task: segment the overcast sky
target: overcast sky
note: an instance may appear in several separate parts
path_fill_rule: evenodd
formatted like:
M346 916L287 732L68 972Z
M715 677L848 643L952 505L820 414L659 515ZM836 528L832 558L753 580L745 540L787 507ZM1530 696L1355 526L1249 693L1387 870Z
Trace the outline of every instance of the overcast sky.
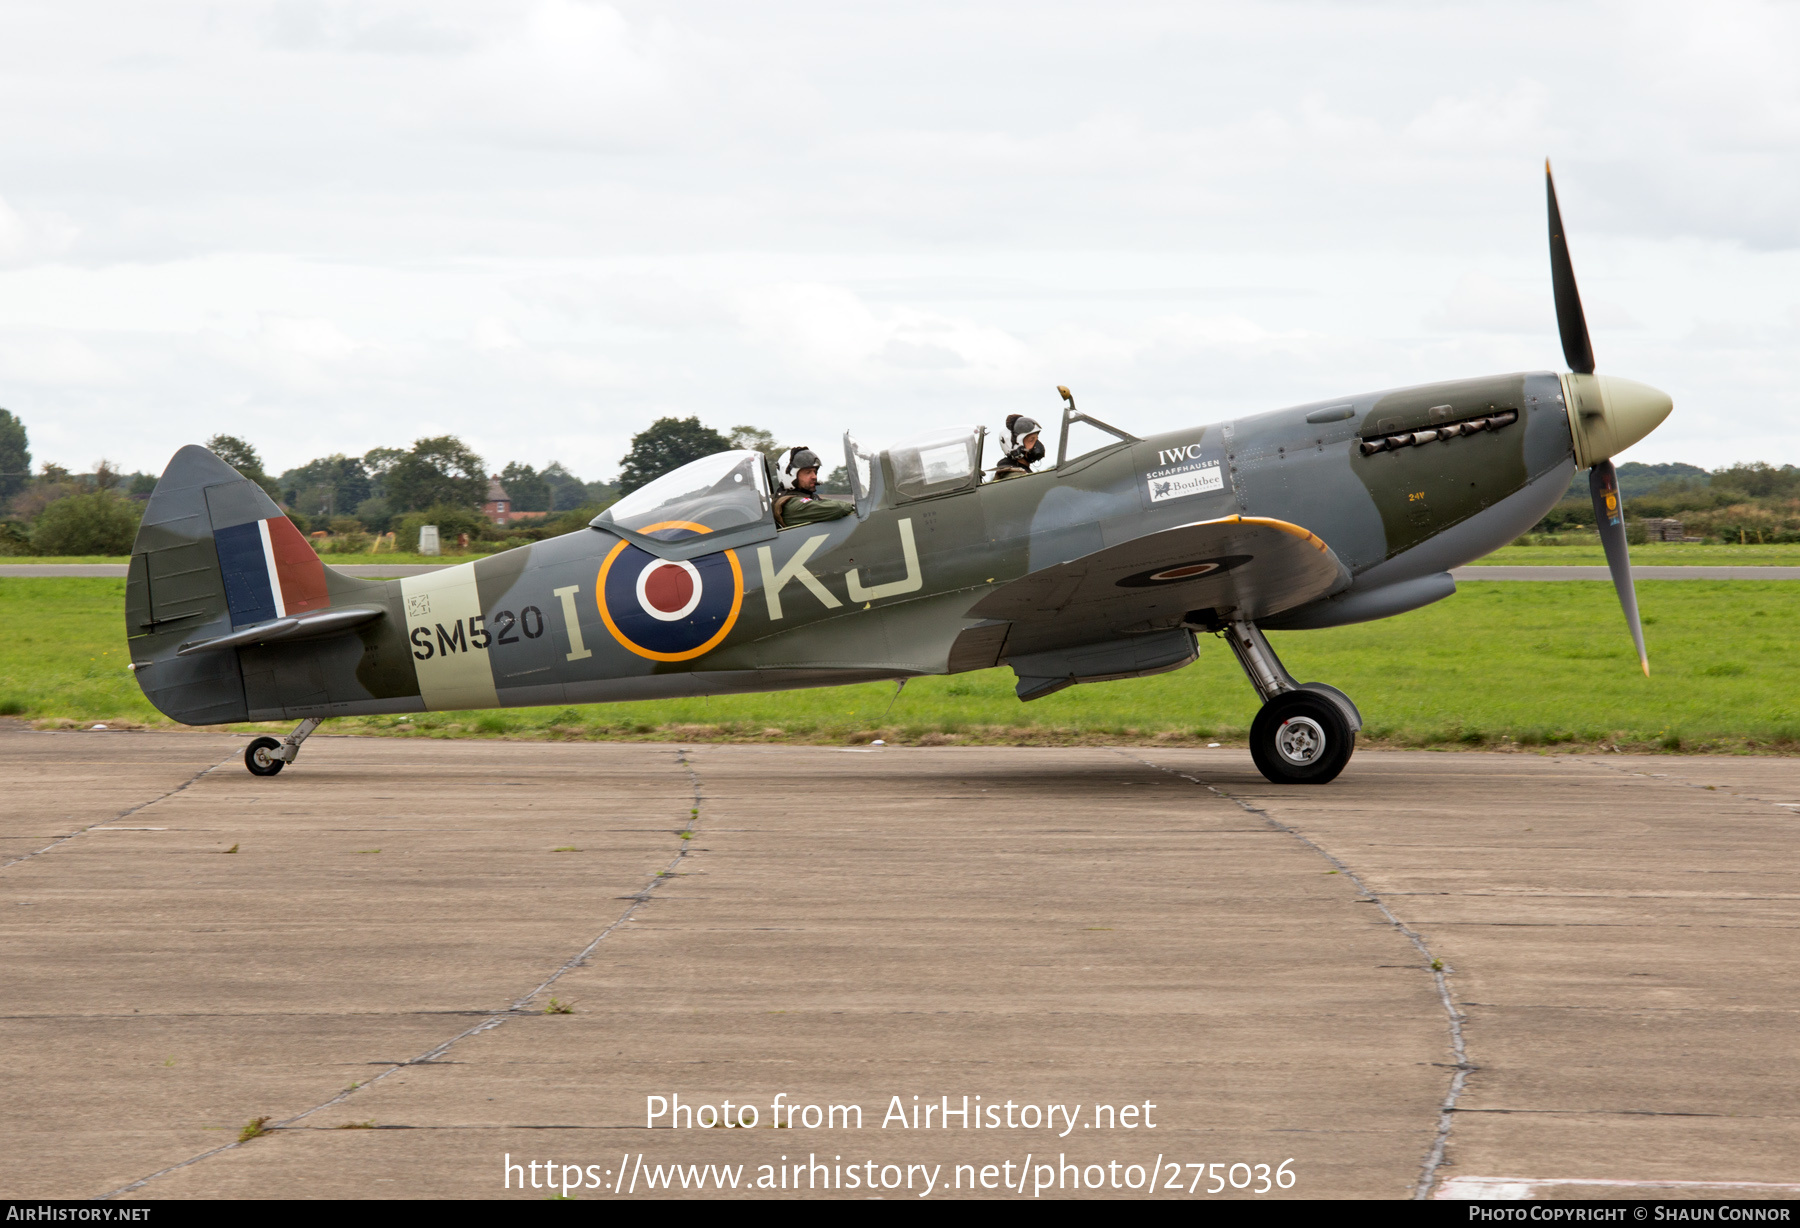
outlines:
M935 426L1055 414L1062 382L1088 411L1143 433L1383 387L1520 369L1561 369L1546 254L1542 159L1552 157L1599 367L1672 393L1676 414L1626 460L1800 461L1800 4L1274 4L985 2L399 3L11 0L0 9L0 403L26 420L37 460L159 471L176 447L224 431L249 438L274 472L317 456L455 432L490 462L560 460L585 478L612 476L632 434L663 414L760 425L830 455L846 428L877 444Z

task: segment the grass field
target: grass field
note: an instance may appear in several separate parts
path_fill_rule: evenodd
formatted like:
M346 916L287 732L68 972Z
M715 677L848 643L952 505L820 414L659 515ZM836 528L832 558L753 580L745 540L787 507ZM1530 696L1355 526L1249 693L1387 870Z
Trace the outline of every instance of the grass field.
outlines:
M1637 566L1666 566L1679 565L1800 566L1800 543L1755 545L1649 542L1629 547L1632 561ZM1596 536L1588 535L1582 542L1552 546L1507 546L1478 560L1473 565L1606 565L1605 554Z
M1296 677L1334 683L1355 699L1367 720L1364 742L1398 745L1488 747L1608 744L1627 749L1800 751L1800 661L1790 624L1800 600L1800 586L1790 582L1648 581L1639 586L1654 676L1641 677L1610 584L1602 582L1467 583L1447 601L1386 621L1324 631L1273 633L1271 639ZM1009 669L911 681L899 695L889 683L721 698L341 720L328 728L395 735L724 739L837 742L883 738L911 742L1240 741L1258 704L1226 646L1202 636L1200 660L1185 669L1157 677L1074 687L1026 706L1014 699ZM0 641L0 713L46 723L170 724L149 706L128 670L122 622L124 580L70 578L0 578L0 614L10 633Z
M1747 545L1651 542L1630 547L1634 564L1662 566L1677 565L1800 565L1800 543ZM1605 557L1596 535L1570 535L1572 542L1552 546L1508 546L1478 560L1472 565L1605 565ZM468 561L476 555L429 556L385 553L380 555L322 555L327 565L408 564L444 564ZM41 564L129 564L129 557L30 557L0 558L0 563Z

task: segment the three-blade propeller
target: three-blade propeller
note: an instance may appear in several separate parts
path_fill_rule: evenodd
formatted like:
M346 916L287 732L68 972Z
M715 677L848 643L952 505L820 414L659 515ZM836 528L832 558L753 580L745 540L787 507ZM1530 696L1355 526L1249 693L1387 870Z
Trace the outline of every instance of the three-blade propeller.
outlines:
M1631 570L1622 503L1615 467L1609 458L1594 463L1590 470L1590 492L1609 570L1646 677L1650 674ZM1592 375L1595 367L1592 347L1581 303L1549 165L1546 160L1546 179L1550 248L1554 296L1563 351L1570 370L1579 375Z

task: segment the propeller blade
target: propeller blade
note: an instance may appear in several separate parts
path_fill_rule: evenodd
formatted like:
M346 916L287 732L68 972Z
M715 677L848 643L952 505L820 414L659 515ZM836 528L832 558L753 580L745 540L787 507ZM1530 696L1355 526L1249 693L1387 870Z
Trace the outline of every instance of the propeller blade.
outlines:
M1551 262L1555 304L1564 355L1571 371L1580 374L1593 374L1595 367L1593 353L1573 269L1549 164L1546 159L1546 178Z
M1590 490L1601 540L1605 550L1609 569L1645 675L1649 676L1647 656L1631 571L1622 504L1615 468L1609 459L1594 464L1590 471Z

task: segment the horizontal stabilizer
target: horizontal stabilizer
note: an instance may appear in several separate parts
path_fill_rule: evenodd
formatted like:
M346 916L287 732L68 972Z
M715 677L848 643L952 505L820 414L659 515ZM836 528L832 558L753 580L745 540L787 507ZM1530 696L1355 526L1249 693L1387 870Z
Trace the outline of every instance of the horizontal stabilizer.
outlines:
M320 636L345 630L384 616L387 611L381 606L346 606L294 617L286 617L239 630L227 635L182 644L176 651L179 656L270 642Z

